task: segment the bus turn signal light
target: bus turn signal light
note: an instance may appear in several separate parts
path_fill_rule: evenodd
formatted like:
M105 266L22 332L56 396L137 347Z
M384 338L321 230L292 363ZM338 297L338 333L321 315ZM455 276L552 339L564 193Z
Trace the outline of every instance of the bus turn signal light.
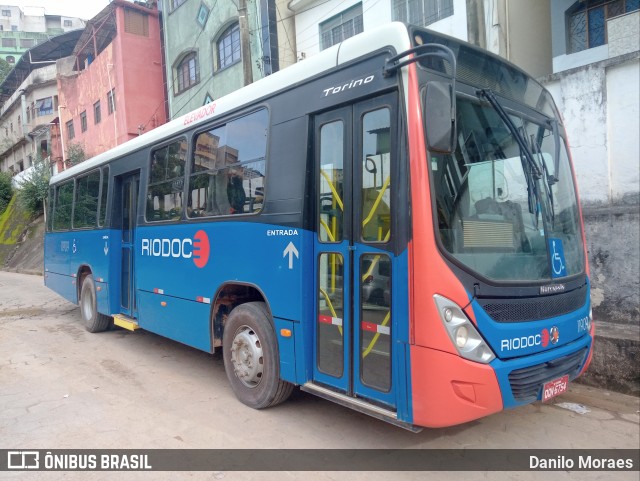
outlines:
M282 337L291 337L292 335L292 331L289 329L284 329L284 328L280 330L280 333Z

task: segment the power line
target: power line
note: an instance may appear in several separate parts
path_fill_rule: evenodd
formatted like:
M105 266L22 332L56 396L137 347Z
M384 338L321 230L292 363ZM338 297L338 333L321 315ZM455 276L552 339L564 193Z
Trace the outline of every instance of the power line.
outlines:
M171 77L172 81L170 87L167 82L162 82L164 87L168 97L170 91L172 91L179 76L174 77L173 72L173 68L170 68ZM206 24L209 20L210 14L205 23L202 27L189 51L195 50L197 44L200 37L205 30ZM165 102L164 98L156 108L151 116L142 126L143 130L145 130L150 121L154 118L159 109ZM210 11L214 11L215 8L219 0L215 0L214 4ZM185 104L186 106L193 97L190 97ZM168 121L172 119L169 117ZM198 67L199 70L199 64Z

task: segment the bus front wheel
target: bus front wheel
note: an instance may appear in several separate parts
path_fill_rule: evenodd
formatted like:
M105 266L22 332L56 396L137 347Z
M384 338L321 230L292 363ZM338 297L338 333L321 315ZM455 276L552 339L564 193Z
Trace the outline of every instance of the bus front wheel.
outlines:
M92 275L90 274L84 277L82 284L80 296L80 309L82 320L87 331L94 333L105 331L109 328L111 320L109 316L102 314L97 311L97 301L95 284Z
M272 321L265 304L261 302L250 302L238 306L233 309L226 321L223 336L223 351L225 370L234 393L241 402L255 409L260 409L276 405L286 400L290 395L293 389L293 385L279 378L279 356L276 336Z

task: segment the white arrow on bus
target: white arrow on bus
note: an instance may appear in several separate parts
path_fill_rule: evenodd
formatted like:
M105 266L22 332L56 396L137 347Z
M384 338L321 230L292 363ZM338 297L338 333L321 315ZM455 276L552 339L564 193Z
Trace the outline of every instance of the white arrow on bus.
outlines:
M289 269L293 269L293 256L295 255L296 258L299 258L299 253L292 241L290 242L283 252L283 257L287 256L288 253L289 257L289 263L288 267Z

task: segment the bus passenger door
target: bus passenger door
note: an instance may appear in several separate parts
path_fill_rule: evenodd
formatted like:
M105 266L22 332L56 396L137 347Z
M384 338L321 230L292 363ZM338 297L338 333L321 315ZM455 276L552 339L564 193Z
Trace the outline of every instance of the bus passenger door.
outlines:
M396 94L390 94L315 116L316 234L315 249L317 301L315 333L314 382L351 397L363 398L392 410L397 406L392 365L393 343L391 299L393 262L391 208L391 179L396 142L391 120L396 109Z
M122 313L132 318L136 318L135 279L135 233L137 221L137 209L140 178L139 173L124 176L120 178L118 184L120 187L119 192L121 223L121 280L120 307Z

